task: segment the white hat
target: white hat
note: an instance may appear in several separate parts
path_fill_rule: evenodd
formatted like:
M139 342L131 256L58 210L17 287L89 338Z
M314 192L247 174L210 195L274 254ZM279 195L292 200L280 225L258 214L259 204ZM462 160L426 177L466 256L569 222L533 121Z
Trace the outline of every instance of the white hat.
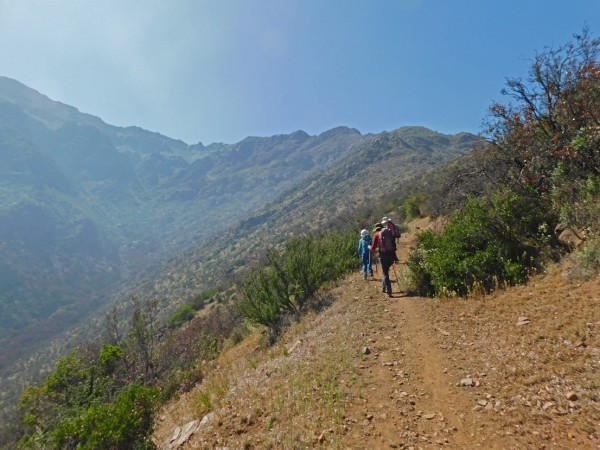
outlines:
M368 235L368 231L366 229L362 229L364 230L361 230L361 237L364 237Z
M382 224L384 224L388 222L389 221L391 220L387 217L383 217L381 221Z

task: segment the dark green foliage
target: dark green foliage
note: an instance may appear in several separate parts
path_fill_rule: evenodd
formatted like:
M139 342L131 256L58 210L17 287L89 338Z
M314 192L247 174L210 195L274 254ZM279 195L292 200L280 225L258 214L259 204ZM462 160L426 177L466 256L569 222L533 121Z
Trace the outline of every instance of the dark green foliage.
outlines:
M158 390L134 384L120 391L112 403L91 402L85 407L63 411L60 418L48 432L43 433L39 428L19 442L18 448L27 449L31 448L48 449L68 449L72 448L93 450L102 448L111 449L150 449L154 447L150 439L152 424L153 412L158 403Z
M19 449L66 449L70 448L87 449L109 448L118 449L137 449L154 448L149 439L151 433L153 413L159 399L158 390L133 383L117 391L111 372L115 362L121 353L118 347L106 346L101 350L99 361L90 361L80 353L75 352L62 358L42 386L27 388L22 394L20 404L24 434L18 444Z
M405 200L403 204L403 209L405 213L405 218L409 220L416 218L421 217L422 213L422 208L424 204L425 199L423 193L419 193Z
M142 383L158 373L154 369L155 352L154 325L155 302L141 302L134 298L130 332L121 343L108 343L100 346L93 344L81 347L61 358L41 386L28 387L22 393L19 406L22 428L18 448L32 449L96 449L100 448L131 449L154 448L149 439L151 432L153 412L159 401L159 389Z
M489 202L483 199L471 199L465 208L452 216L443 232L439 234L427 231L419 235L419 247L409 256L409 266L413 272L418 289L422 294L435 295L466 295L476 287L489 291L499 286L523 283L527 278L529 269L535 266L539 246L545 241L545 236L540 230L546 229L547 207L534 193L529 197L520 196L514 193L509 192L496 194Z
M191 320L195 316L195 312L194 308L190 305L184 305L174 312L169 318L167 322L170 329L178 328L185 323Z
M102 371L108 375L112 374L123 357L123 349L119 346L111 344L104 344L101 348L98 359L99 364L102 369Z
M121 390L113 403L107 403L93 404L86 410L82 414L60 422L54 431L48 443L51 448L61 449L68 448L87 449L91 450L103 448L118 449L150 449L155 448L150 439L152 427L153 412L158 403L158 391L154 389L134 384Z
M422 194L419 196L416 195L405 200L402 205L406 219L410 220L421 216L421 205L423 202L423 196Z
M313 299L319 288L326 282L337 279L356 265L354 233L350 232L341 234L329 233L315 237L311 236L293 237L286 243L284 251L279 255L273 250L267 251L267 258L270 264L268 267L258 267L246 275L240 284L241 298L235 303L241 315L250 321L271 327L278 324L283 315L296 315Z
M268 326L276 324L284 311L294 311L294 304L288 306L281 303L287 299L279 294L282 291L281 282L275 271L269 268L259 267L243 278L240 288L241 288L242 298L236 302L238 310L242 316L252 322Z
M579 269L581 273L581 278L587 279L600 275L600 240L596 239L583 249L578 256L579 261Z
M600 107L600 66L597 61L600 40L591 38L586 29L571 42L559 48L547 48L533 59L528 80L509 79L504 93L516 101L507 105L492 104L488 132L490 144L455 162L440 172L423 178L417 187L428 194L429 209L444 214L455 211L446 230L439 235L429 232L421 235L419 245L409 260L418 289L425 294L451 294L465 295L477 286L487 290L499 285L519 283L525 281L529 269L540 261L549 243L555 245L554 226L560 220L562 227L576 228L589 245L577 260L586 267L594 267L600 223L600 137L597 114ZM593 274L594 270L585 269L580 271Z
M175 392L188 389L202 379L202 371L198 369L204 361L212 359L217 355L224 341L241 322L230 305L218 305L209 312L192 318L186 326L168 333L166 339L157 339L164 330L156 321L156 301L141 301L134 297L128 331L121 340L112 315L107 315L107 326L112 330L106 335L110 343L85 345L60 359L43 384L26 388L22 393L19 406L20 414L20 439L18 449L140 449L155 448L150 440L154 411L159 404ZM189 305L184 311L195 312Z

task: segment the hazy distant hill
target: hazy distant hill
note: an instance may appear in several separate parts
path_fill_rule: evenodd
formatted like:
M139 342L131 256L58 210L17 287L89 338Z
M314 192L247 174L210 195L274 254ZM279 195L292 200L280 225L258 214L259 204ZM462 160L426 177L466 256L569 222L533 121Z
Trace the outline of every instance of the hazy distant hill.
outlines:
M20 387L62 350L97 331L84 323L109 300L117 301L131 291L161 299L165 308L181 302L202 288L218 282L224 274L242 270L265 244L265 240L282 240L288 233L325 225L333 217L376 199L381 192L393 188L398 182L470 150L478 139L470 134L447 136L419 127L408 127L378 135L363 135L354 129L339 127L313 137L302 131L270 137L249 137L236 144L191 145L137 127L117 128L70 106L56 102L14 80L0 77L0 384L2 406L13 401ZM82 325L67 336L64 332L78 324Z
M328 219L358 210L376 207L382 198L394 191L401 182L417 176L435 166L446 162L470 151L480 139L467 132L454 135L444 135L422 127L403 127L391 132L385 132L372 137L361 144L353 154L340 160L335 164L308 178L306 182L292 190L285 192L256 216L249 218L247 222L260 229L266 225L279 222L284 229L290 221L288 213L293 212L293 225L290 231L301 225L308 230L321 228L327 224Z
M0 375L6 374L15 358L23 356L25 348L35 349L37 343L58 335L104 303L115 288L143 269L213 235L223 224L232 225L284 192L300 180L333 163L350 152L365 139L358 131L341 127L318 136L310 136L303 132L264 138L250 137L237 144L190 145L137 127L119 128L47 97L11 79L0 77L0 258Z

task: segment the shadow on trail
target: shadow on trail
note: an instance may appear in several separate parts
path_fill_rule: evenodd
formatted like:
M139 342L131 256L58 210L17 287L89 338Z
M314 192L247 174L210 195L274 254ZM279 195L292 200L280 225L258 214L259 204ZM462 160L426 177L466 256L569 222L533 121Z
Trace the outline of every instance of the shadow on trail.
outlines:
M328 292L321 295L318 295L312 299L309 306L310 310L317 312L317 313L322 311L332 305L335 300L330 292Z

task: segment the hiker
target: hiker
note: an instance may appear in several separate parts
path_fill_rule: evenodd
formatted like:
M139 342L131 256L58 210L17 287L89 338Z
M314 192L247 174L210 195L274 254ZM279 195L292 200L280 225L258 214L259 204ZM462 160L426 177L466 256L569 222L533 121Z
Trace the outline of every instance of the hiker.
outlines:
M381 264L382 272L382 291L388 295L388 297L392 297L392 288L389 273L390 268L394 262L395 258L395 249L393 236L391 230L383 224L380 224L376 229L372 244L370 247L371 251L379 250L379 260Z
M362 267L363 277L366 281L368 272L373 277L372 260L372 253L368 246L372 243L371 237L366 229L362 229L361 232L361 237L358 244L358 253L362 260Z
M392 222L391 218L385 217L383 217L381 223L391 229L393 236L395 240L399 239L401 236L401 234L398 226Z
M383 217L381 224L386 227L390 229L391 232L393 237L394 253L394 262L398 262L399 261L396 254L397 247L397 243L396 241L400 238L401 234L397 225L396 225L392 222L391 218L385 217Z

